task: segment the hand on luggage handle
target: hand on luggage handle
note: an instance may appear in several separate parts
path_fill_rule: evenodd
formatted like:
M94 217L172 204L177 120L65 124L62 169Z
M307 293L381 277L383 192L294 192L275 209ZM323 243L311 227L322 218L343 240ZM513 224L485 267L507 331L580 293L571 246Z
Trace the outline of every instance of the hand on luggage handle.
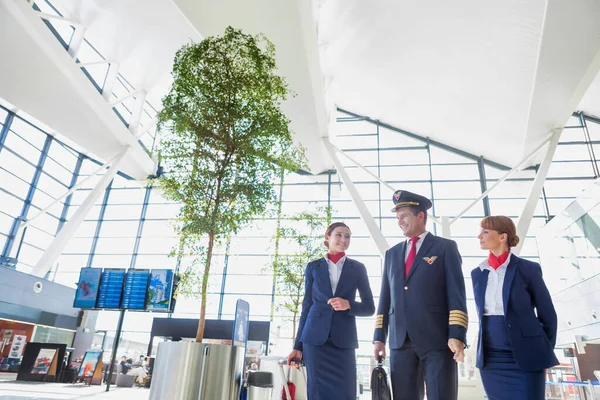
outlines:
M288 366L288 359L284 359L279 361L280 373L283 385L284 391L285 391L287 400L292 400L287 383L290 379L289 378L289 373L287 377L284 371L284 366ZM290 361L288 373L291 371L291 363L295 364L298 370L302 371L302 376L304 380L305 386L307 382L305 372L302 368L304 363L302 359L296 358L291 358Z
M289 360L289 364L288 365L288 361L285 359L280 360L279 363L282 366L290 365L291 367L291 364L295 364L298 366L303 366L304 364L304 363L303 359L299 358L292 358Z
M291 366L295 364L295 366L298 370L299 369L303 366L304 362L303 359L297 358L292 358L290 361L290 366Z

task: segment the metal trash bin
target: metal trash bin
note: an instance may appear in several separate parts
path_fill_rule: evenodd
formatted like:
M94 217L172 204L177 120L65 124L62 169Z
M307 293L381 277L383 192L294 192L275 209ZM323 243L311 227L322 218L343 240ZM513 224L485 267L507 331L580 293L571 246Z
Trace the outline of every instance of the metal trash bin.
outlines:
M254 371L248 373L247 380L247 400L271 400L273 388L273 375L271 372L261 371Z
M159 343L156 362L153 368L153 377L150 389L149 400L239 400L239 395L243 368L244 348L236 346L190 342L163 342Z

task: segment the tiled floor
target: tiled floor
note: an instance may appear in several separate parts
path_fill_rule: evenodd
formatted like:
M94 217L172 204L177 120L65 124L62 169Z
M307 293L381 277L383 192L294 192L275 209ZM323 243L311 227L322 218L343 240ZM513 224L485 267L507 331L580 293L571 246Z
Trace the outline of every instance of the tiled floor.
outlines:
M149 393L149 389L137 388L119 388L111 386L110 391L106 393L106 386L89 386L82 384L47 383L29 382L15 382L16 376L8 377L12 374L0 374L0 399L5 400L22 400L26 399L47 400L93 399L114 400L120 399L137 400L144 400L148 399Z
M0 373L0 400L19 400L30 399L35 400L56 400L87 399L115 400L119 399L136 400L147 400L149 396L149 390L141 388L119 388L111 386L110 391L106 392L106 386L89 386L81 384L71 385L73 384L26 382L15 382L16 374L12 374ZM471 388L465 387L461 387L459 398L462 400L480 400L482 397L474 392ZM366 391L360 396L361 400L371 400L371 393Z

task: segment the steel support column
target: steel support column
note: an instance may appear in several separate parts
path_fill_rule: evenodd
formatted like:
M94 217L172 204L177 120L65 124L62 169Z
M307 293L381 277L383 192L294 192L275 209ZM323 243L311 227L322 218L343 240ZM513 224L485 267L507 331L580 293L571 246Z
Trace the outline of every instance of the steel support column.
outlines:
M129 268L135 268L136 262L143 230L144 225L145 223L148 206L151 193L153 187L149 184L146 188L139 222L135 241L134 245L133 252Z
M480 179L481 192L484 193L487 191L487 183L485 171L484 159L482 155L478 160L479 179ZM488 195L482 198L483 203L484 215L486 216L490 216L490 208Z
M113 345L110 362L109 372L108 377L106 380L107 385L106 386L107 393L110 389L116 358L121 336L124 319L126 309L121 309L120 313L114 340Z
M108 184L104 191L104 196L101 205L94 235L92 241L89 253L87 262L86 267L92 267L94 258L96 253L97 244L100 237L101 228L103 223L107 204L108 204L110 194L112 186L112 179Z
M61 254L63 250L74 235L81 224L100 196L112 180L118 171L121 163L129 152L130 148L128 145L121 153L110 167L105 174L71 218L63 227L54 239L32 271L32 275L43 277L51 267Z
M72 192L66 196L61 215L57 229L56 234L60 231L67 220L68 213L72 198ZM83 154L79 153L79 155L74 169L72 174L72 178L69 186L69 190L73 188L77 185L77 180L80 173L82 164L85 157Z
M370 233L371 237L374 241L382 257L384 257L386 252L389 248L389 244L370 213L359 194L354 184L345 170L343 165L337 156L336 151L334 147L327 138L323 138L324 144L331 156L338 173L342 179L347 188L349 193L357 208Z
M590 156L590 160L592 164L592 168L594 172L594 175L596 178L600 176L600 170L597 165L595 153L591 138L589 134L589 131L585 117L581 111L578 114L583 131L589 156Z
M14 118L14 114L10 112L8 112L7 116L0 131L0 153L4 147L4 144L8 135L10 128L11 125Z
M26 221L34 195L36 191L48 153L51 144L53 140L51 136L47 136L43 147L33 176L20 214L13 224L11 231L9 234L2 253L3 256L11 256L18 251L12 251L12 248L17 241L18 237L20 243L23 236L19 234L20 227L22 221Z
M434 215L436 214L435 209L435 195L433 181L432 161L431 156L431 148L429 138L427 138L426 145L428 156L429 181L431 194L432 205L431 214ZM437 226L441 220L436 221L434 218L434 222L439 222L433 224L433 233L437 236Z
M520 238L520 242L513 251L518 256L526 239L527 233L531 223L537 203L538 202L553 158L563 129L561 127L559 130L555 130L549 142L544 159L538 170L525 205L519 218L517 226L517 234Z

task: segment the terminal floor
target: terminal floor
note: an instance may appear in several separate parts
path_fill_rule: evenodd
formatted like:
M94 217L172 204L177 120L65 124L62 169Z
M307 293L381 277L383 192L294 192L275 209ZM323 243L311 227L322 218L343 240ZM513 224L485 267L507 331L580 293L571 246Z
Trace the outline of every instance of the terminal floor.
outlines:
M82 384L47 383L29 382L15 382L16 374L12 374L0 373L0 400L22 400L26 399L45 400L97 399L108 400L126 399L137 400L146 400L149 396L149 390L142 388L120 388L111 386L110 391L106 392L106 386L89 386Z
M16 374L0 373L0 400L22 400L26 399L45 400L97 399L106 400L128 399L133 400L146 400L149 396L149 390L142 388L119 388L111 386L109 393L105 391L106 386L89 386L81 384L48 383L28 382L15 382ZM469 388L461 387L459 398L462 400L480 400L482 397L470 392ZM369 391L365 391L360 400L371 400L371 394Z

